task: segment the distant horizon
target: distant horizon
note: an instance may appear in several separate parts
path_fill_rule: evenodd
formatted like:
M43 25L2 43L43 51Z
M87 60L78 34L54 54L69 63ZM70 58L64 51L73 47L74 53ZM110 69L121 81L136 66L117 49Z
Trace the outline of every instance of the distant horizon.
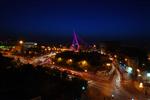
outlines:
M50 36L52 35L46 34L40 34L34 35L37 33L33 33L31 32L27 34L29 35L25 34L24 34L20 32L21 33L20 35L14 34L8 34L6 35L5 33L5 36L1 35L0 40L4 41L6 40L10 40L8 39L16 41L22 39L28 42L35 42L48 43L63 44L71 44L73 39L73 30L72 33L68 34L68 36L57 35L57 34ZM147 37L147 39L143 39L142 37L138 38L131 38L133 37L126 39L127 38L121 39L109 39L109 38L107 39L99 36L95 37L90 36L86 36L77 32L76 32L80 39L88 44L95 44L95 43L97 44L103 42L116 42L126 44L139 45L148 46L150 47L148 44L150 43L150 41Z
M49 35L51 34L44 34L40 33L38 34L30 32L28 33L19 32L19 36L18 33L9 32L9 33L4 32L2 33L3 32L0 33L1 35L0 39L2 40L5 39L3 40L8 39L19 39L23 38L29 40L37 40L38 38L38 41L48 41L49 39L54 40L60 39L61 40L71 40L73 37L73 31L72 33L68 33L68 35L55 34ZM76 32L78 37L80 38L84 40L84 39L87 40L89 39L95 41L139 41L140 39L140 43L142 41L149 41L149 37L141 37L143 36L135 37L131 37L133 36L126 38L128 37L121 37L117 36L119 37L115 36L117 37L114 36L114 38L108 37L110 36L105 36L105 37L100 35L94 36L90 35L86 35L81 33Z

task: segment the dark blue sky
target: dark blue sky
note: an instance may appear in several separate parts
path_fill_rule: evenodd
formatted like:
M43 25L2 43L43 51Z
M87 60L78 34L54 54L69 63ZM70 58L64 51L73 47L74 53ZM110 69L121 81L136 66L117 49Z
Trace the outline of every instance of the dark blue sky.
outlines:
M10 36L14 34L20 36L24 35L25 36L30 36L31 33L37 36L44 36L41 39L48 36L51 37L68 37L72 35L73 29L75 29L78 34L82 37L87 38L85 37L90 37L98 39L113 39L111 40L123 39L142 38L144 39L150 36L149 34L150 30L149 25L150 27L150 2L147 0L102 0L104 1L98 0L46 0L48 1L42 0L0 0L0 33L4 36Z

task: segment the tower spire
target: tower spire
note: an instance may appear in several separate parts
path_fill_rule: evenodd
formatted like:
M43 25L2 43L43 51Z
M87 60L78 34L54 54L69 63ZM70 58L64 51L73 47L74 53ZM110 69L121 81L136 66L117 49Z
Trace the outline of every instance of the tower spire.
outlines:
M78 51L80 47L79 44L76 33L77 32L73 31L73 41L71 47L72 50L74 51Z

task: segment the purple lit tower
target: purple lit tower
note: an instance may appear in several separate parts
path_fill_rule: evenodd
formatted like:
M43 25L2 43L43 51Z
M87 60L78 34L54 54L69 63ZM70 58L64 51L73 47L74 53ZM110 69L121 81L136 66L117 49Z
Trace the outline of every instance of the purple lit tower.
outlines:
M78 52L80 48L80 47L77 37L76 33L74 31L73 36L73 41L71 47L72 50Z

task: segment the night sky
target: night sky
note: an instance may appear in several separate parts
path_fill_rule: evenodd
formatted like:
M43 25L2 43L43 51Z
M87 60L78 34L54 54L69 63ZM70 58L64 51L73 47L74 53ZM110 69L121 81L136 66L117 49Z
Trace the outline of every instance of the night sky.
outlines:
M21 37L23 36L30 39L34 38L38 39L43 40L51 39L53 36L53 39L59 38L59 39L63 38L64 40L71 37L74 29L81 38L97 40L112 40L141 39L148 39L150 36L150 1L148 0L102 0L104 1L98 0L46 0L48 1L42 0L0 0L0 31L1 37L10 37L12 36Z

